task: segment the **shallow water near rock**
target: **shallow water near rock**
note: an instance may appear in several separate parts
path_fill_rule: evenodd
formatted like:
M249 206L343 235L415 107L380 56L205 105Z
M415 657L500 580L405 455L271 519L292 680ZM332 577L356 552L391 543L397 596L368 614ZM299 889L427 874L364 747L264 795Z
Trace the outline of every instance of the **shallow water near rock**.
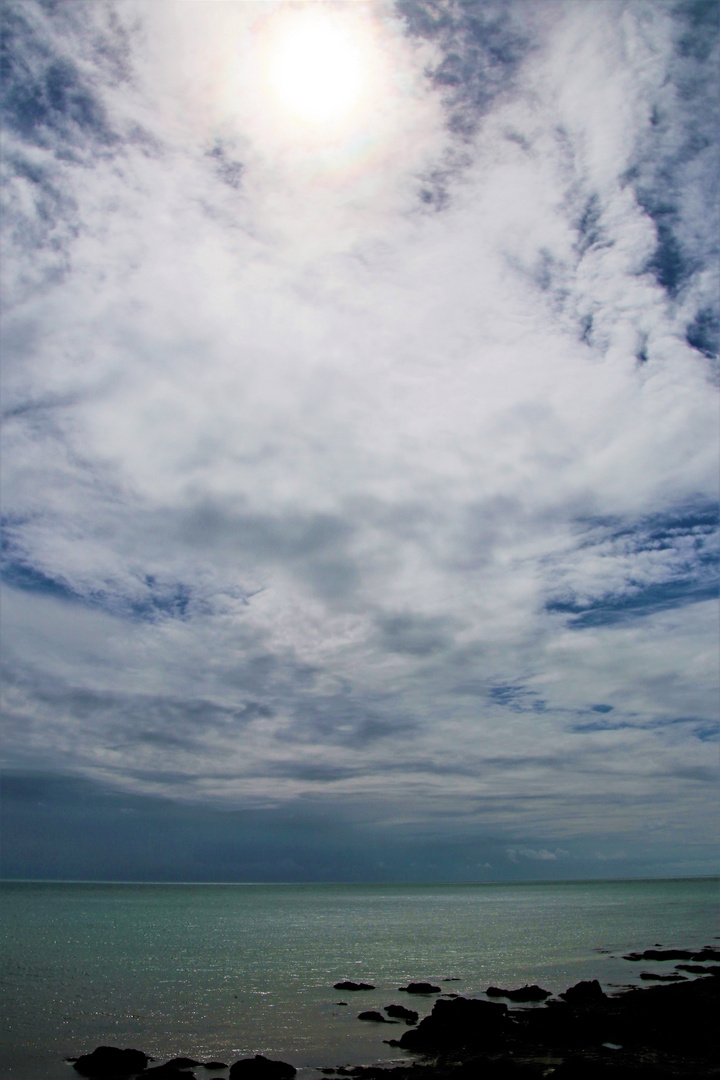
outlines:
M556 993L581 980L599 979L604 988L640 983L640 965L624 960L621 954L659 944L666 948L698 949L712 943L717 930L717 883L715 879L660 881L455 885L199 885L8 883L1 886L3 935L1 1075L21 1080L70 1078L76 1075L63 1058L89 1052L101 1043L141 1049L161 1061L181 1054L204 1060L232 1061L259 1053L289 1061L300 1068L299 1078L319 1076L312 1067L402 1060L402 1052L383 1043L389 1032L405 1030L357 1020L357 1012L401 1003L426 1015L438 996L399 994L398 987L426 979L453 993L480 994L491 984L512 988L534 983ZM333 983L347 979L372 983L376 989L354 993L348 1007L340 1007ZM672 972L673 963L643 961L642 971Z

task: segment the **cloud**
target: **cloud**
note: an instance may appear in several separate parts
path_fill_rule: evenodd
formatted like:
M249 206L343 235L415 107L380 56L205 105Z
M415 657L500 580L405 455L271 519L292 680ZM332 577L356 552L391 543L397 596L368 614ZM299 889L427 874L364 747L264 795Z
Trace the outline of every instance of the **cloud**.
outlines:
M352 8L374 75L366 110L346 137L303 136L252 88L256 49L283 5L5 4L11 62L6 89L5 272L2 580L8 758L15 768L75 775L132 795L210 808L296 810L307 799L327 813L468 843L492 837L492 860L554 861L580 836L593 853L599 831L638 845L671 793L666 851L706 837L707 745L717 713L717 415L713 340L717 259L713 221L715 32L697 4L382 4Z
M567 857L570 853L563 849L557 849L553 851L546 849L541 849L537 850L528 848L507 848L506 853L509 861L517 863L519 859L525 859L541 861L555 861L559 858Z

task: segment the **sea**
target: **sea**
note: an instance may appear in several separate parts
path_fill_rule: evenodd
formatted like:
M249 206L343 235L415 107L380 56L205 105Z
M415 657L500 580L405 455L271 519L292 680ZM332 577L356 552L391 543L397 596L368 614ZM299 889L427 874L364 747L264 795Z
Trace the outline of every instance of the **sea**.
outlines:
M427 1015L435 999L400 991L409 981L432 981L444 992L482 997L488 985L512 987L536 983L556 994L581 979L598 978L609 993L640 983L640 971L672 971L669 962L629 962L622 954L655 946L693 948L718 942L718 879L443 885L303 884L174 884L10 882L0 885L2 932L0 1076L22 1080L66 1080L77 1075L65 1059L89 1052L100 1044L140 1048L160 1062L177 1055L228 1062L259 1053L296 1065L300 1080L319 1079L318 1068L347 1064L398 1063L410 1057L384 1040L401 1036L405 1026L360 1021L357 1013L399 1003ZM372 991L340 992L332 984L347 979L374 984ZM226 1078L226 1071L199 1074Z

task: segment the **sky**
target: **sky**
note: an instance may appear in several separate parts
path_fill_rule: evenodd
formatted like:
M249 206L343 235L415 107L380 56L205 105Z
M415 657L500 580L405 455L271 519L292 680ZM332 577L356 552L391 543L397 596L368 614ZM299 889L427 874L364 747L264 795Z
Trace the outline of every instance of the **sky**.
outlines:
M315 3L244 0L8 0L3 6L3 445L2 454L3 871L6 877L194 881L455 881L687 876L717 873L718 685L718 134L720 6L715 0L319 0Z

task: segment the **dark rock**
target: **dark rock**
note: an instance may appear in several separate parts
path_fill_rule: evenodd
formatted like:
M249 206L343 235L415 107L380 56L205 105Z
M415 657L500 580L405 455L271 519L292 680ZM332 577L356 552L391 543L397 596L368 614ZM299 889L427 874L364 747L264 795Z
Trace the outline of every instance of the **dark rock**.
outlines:
M202 1067L208 1070L216 1070L228 1068L228 1065L225 1063L217 1061L211 1061L205 1063Z
M720 974L720 965L709 965L705 966L698 964L677 964L675 968L679 971L684 971L695 974L711 974L716 975Z
M348 991L363 991L376 989L374 985L361 982L357 983L349 980L335 983L333 988Z
M542 1068L531 1065L519 1063L507 1058L499 1061L482 1056L470 1058L450 1073L451 1080L492 1080L536 1080L541 1080L543 1073Z
M358 1014L358 1019L365 1021L370 1021L378 1023L395 1023L395 1021L387 1020L379 1011L367 1010Z
M136 1049L122 1049L114 1047L99 1046L92 1053L80 1056L73 1064L73 1068L83 1076L95 1078L108 1078L122 1077L144 1071L149 1060L148 1055Z
M720 959L720 949L710 946L708 946L699 951L692 954L692 959L697 961L702 960L713 960Z
M392 1004L385 1007L385 1011L389 1016L402 1019L411 1024L416 1024L418 1020L418 1012L408 1009L400 1004Z
M347 1006L348 1003L344 1001L339 1001L335 1003L337 1004L335 1005L342 1006Z
M440 993L441 988L428 982L410 982L407 986L398 988L401 991L418 994L423 994Z
M543 1001L552 996L550 992L543 989L537 985L533 984L512 990L507 990L492 986L487 988L486 994L491 997L506 997L513 1001L522 1002Z
M452 1000L440 999L436 1001L431 1014L423 1019L417 1028L406 1031L399 1041L403 1048L429 1050L455 1049L462 1046L494 1046L503 1041L507 1022L507 1005L473 999L457 998Z
M603 991L598 980L592 980L590 981L582 981L569 988L559 996L570 1004L575 1005L591 1004L605 1000L606 996Z
M648 981L664 981L666 982L683 980L684 976L675 973L661 974L649 972L640 972L640 979Z
M601 1000L572 1007L562 1002L551 1002L540 1009L527 1010L513 1014L515 1038L530 1044L549 1047L574 1047L611 1041L615 1030L609 1025L604 1004L609 1000L603 996Z
M697 955L688 950L671 949L663 950L648 949L641 953L635 952L624 955L624 959L632 961L649 960L663 961L676 960L685 960L698 959Z
M239 1060L230 1067L229 1080L292 1080L297 1071L292 1065L281 1061L268 1059L262 1055L257 1055L253 1058Z

